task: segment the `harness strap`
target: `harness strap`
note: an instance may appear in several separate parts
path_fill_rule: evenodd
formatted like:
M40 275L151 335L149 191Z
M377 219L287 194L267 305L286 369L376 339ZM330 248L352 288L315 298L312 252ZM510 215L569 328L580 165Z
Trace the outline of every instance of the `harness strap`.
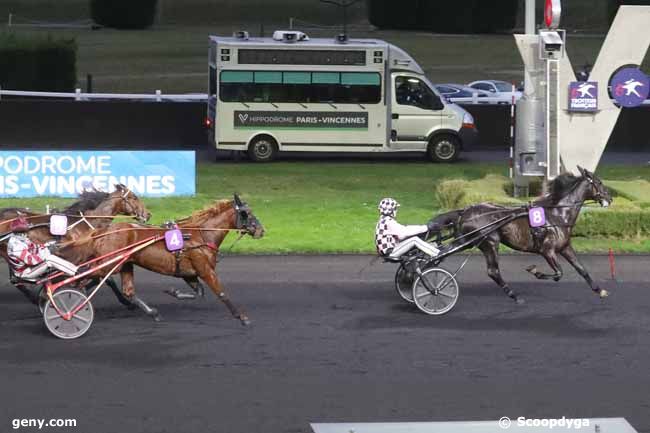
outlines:
M82 222L86 223L90 228L92 230L96 229L95 228L86 218L86 217L81 211L80 213L81 219L77 221L69 226L68 226L67 230L69 230L73 228L77 225Z
M181 277L180 266L182 250L180 251L176 251L174 252L175 260L175 267L174 276L177 277Z

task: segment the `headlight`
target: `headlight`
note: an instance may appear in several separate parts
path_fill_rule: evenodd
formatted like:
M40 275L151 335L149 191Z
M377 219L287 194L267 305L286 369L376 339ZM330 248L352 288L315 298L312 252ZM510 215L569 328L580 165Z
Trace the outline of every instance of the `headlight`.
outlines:
M475 127L474 123L474 119L472 115L467 112L465 112L463 118L463 127L468 127L473 128Z

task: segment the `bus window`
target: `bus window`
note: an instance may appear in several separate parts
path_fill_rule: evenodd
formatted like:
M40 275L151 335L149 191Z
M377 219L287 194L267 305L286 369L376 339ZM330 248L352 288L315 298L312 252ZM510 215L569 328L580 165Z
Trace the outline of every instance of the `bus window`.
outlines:
M264 102L287 103L358 103L375 104L381 102L381 78L379 73L321 72L283 71L222 71L220 78L220 97L223 102Z
M405 76L398 76L395 80L395 94L396 100L399 105L409 105L428 110L439 110L444 107L436 94L421 80L417 78Z

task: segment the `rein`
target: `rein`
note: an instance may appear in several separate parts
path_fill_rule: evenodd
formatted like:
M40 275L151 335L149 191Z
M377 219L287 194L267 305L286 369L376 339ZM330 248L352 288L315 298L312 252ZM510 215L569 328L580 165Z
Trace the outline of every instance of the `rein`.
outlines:
M75 242L79 242L92 240L104 237L110 235L123 232L140 231L150 231L154 230L161 231L165 231L169 229L157 227L129 227L131 228L126 228L114 230L104 233L94 235L80 239L59 243L59 247L63 247ZM184 227L178 229L182 231L185 230L192 231L190 230L207 231L235 231L244 232L244 229L228 229L212 228L190 227ZM242 236L245 234L243 232Z

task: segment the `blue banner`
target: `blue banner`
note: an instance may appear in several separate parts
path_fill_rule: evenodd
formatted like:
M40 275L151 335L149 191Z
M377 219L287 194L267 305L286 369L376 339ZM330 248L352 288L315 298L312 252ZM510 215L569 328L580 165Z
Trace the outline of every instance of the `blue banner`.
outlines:
M85 189L95 188L109 192L114 190L114 185L120 183L126 185L139 196L152 197L195 195L196 181L195 151L0 151L0 197L28 197L45 196L74 197Z

